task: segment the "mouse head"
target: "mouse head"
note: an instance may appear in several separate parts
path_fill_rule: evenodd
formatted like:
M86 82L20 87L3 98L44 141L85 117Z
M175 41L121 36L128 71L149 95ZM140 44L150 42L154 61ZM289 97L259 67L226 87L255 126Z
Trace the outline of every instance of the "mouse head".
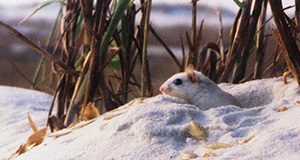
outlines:
M185 99L192 95L194 93L198 91L199 87L203 80L204 75L201 73L195 70L194 70L193 66L188 66L185 70L185 72L179 73L174 75L165 82L164 82L160 88L160 91L164 94L180 98L184 98Z

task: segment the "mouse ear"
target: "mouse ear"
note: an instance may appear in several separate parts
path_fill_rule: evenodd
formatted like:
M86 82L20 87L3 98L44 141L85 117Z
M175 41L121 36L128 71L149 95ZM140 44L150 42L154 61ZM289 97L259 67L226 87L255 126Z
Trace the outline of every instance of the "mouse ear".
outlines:
M191 64L189 64L185 69L185 73L186 73L188 78L189 78L192 83L198 82L198 79L196 73L194 69L194 66Z
M193 72L195 70L193 64L188 64L190 65L186 66L185 71L187 73Z
M195 71L191 71L193 72L187 73L187 77L189 78L192 83L194 83L198 82L198 79Z

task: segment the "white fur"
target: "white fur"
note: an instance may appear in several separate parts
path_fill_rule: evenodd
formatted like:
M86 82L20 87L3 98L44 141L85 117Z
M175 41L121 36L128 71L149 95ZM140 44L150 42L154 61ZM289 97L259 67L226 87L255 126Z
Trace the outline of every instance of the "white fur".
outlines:
M160 87L168 90L167 91L162 93L168 95L184 99L200 108L200 109L205 110L215 107L229 105L234 105L239 106L239 104L235 98L233 96L226 92L222 90L212 81L207 77L202 74L202 73L197 71L193 71L198 81L193 83L191 81L187 76L187 73L184 72L180 73L174 75L165 82L164 81L163 85ZM176 85L172 82L177 79L181 79L183 83L180 85Z

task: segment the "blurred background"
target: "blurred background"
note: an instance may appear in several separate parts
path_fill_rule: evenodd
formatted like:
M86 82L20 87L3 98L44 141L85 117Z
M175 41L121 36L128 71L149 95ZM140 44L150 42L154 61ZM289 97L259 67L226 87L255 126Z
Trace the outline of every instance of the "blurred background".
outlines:
M49 42L49 46L47 41L54 24L57 15L61 7L59 3L50 5L39 11L30 18L24 22L20 23L22 19L31 14L45 0L0 0L0 20L12 26L42 47L51 50L53 43ZM31 79L41 56L34 51L0 29L0 85L8 85L29 88L30 84L26 80L26 78ZM181 50L180 35L184 36L185 32L190 30L191 24L192 13L190 0L153 0L151 16L151 24L164 41L169 45L175 54L180 57L182 52ZM218 38L218 33L219 23L217 11L221 12L223 22L225 47L229 44L226 40L229 40L228 36L236 14L239 8L232 0L199 0L198 5L197 21L199 25L204 19L203 45L210 41L216 42ZM153 83L155 89L166 79L173 74L179 71L174 70L175 64L164 49L150 33L148 50L150 65L152 69ZM283 0L284 8L294 4L294 0ZM293 13L294 9L289 9L286 13ZM272 22L268 25L272 26ZM24 74L22 75L18 69ZM267 17L270 17L270 12ZM268 48L273 49L269 46Z

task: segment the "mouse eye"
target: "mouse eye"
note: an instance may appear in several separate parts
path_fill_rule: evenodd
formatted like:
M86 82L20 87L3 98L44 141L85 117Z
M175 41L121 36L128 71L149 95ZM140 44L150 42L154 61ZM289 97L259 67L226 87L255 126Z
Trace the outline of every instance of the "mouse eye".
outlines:
M176 79L172 82L176 85L181 85L183 83L181 79Z

